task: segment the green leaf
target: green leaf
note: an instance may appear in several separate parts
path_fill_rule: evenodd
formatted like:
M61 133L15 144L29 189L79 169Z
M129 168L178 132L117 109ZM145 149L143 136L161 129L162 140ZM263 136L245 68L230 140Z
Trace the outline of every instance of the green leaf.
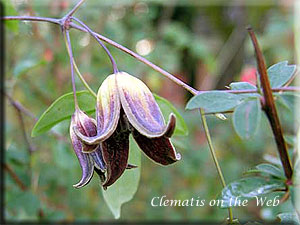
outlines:
M257 100L246 101L235 108L233 115L233 125L235 130L239 136L243 139L248 139L254 135L258 129L258 128L260 124L261 116L261 111L260 102L257 98Z
M11 1L10 0L6 0L2 2L4 3L4 5L5 15L10 16L14 16L18 15L18 14L13 5ZM6 28L16 33L19 31L19 21L14 21L10 20L12 21L5 21L5 24Z
M205 109L205 112L210 112L214 113L223 112L231 109L242 103L243 97L242 97L238 95L224 92L220 91L208 91L210 92L205 92L191 98L187 104L186 109L190 110L198 108L202 108Z
M264 163L256 166L252 169L248 170L245 174L254 173L264 173L281 179L285 180L285 176L283 170L279 168L278 167L271 164Z
M105 201L115 218L116 219L120 218L121 212L121 206L125 203L131 200L136 192L139 184L141 164L141 152L132 137L130 135L130 145L129 164L133 164L138 166L138 168L130 169L125 171L123 175L111 186L106 189L108 190L102 190Z
M49 130L54 126L63 120L70 119L74 111L74 105L73 92L64 95L60 97L52 103L48 109L43 113L33 128L31 135L33 138ZM78 91L77 94L78 103L81 109L87 113L91 113L95 111L96 99L87 91Z
M272 192L276 190L280 190L285 189L285 182L277 179L269 179L267 180L261 177L247 177L233 182L227 185L222 191L220 199L223 200L222 208L226 208L234 205L231 203L230 205L230 201L233 201L238 197L241 200L248 199L252 199L259 196Z
M174 135L187 136L188 134L188 129L186 124L183 118L174 106L167 100L153 93L154 96L156 101L158 104L163 114L165 121L168 121L170 113L171 113L175 114L176 118L176 127L174 133Z
M286 213L281 213L277 215L277 217L281 223L286 224L284 223L293 224L300 224L300 222L296 213L288 212Z
M255 90L257 89L256 86L253 85L247 82L232 82L229 86L231 90ZM242 93L244 94L239 94L240 96L249 97L259 97L261 96L257 93Z
M287 92L285 93L275 94L277 102L284 106L286 108L290 110L290 111L294 111L295 107L295 105L300 103L300 95L295 93Z
M296 68L296 66L294 65L288 65L288 63L287 61L283 61L273 65L272 66L268 68L267 73L268 71L268 75L270 82L270 84L272 88L278 88L283 86L284 85L291 79L295 72Z

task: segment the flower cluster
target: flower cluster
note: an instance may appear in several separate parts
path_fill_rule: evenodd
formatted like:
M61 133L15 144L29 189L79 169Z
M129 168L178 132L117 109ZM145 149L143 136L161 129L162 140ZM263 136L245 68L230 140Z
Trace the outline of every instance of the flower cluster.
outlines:
M103 187L106 188L111 185L122 175L126 168L130 169L136 166L128 164L129 146L129 135L131 134L142 151L152 160L162 165L168 165L180 160L181 156L176 151L170 140L175 128L176 120L175 115L170 114L168 123L165 125L164 119L160 110L152 94L146 85L140 80L124 72L120 72L110 75L106 78L100 87L97 94L96 117L96 121L88 116L83 112L77 109L73 115L70 127L70 134L74 150L76 154L82 169L82 177L78 184L73 185L78 188L84 186L89 182L95 170L100 177Z

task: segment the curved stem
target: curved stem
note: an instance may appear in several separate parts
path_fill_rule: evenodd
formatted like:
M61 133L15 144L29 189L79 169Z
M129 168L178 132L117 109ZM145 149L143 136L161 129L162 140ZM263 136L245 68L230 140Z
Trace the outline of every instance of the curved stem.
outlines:
M73 64L76 72L81 81L88 91L96 98L97 98L97 96L95 92L93 91L85 80L80 72L74 59L73 60Z
M71 18L74 20L84 27L96 40L102 47L105 51L107 54L112 64L113 68L113 73L118 73L118 70L117 65L113 57L110 52L107 48L102 42L95 34L94 36L94 32L85 24L80 20L74 17Z
M15 20L26 21L43 22L53 23L54 24L61 25L60 19L49 18L45 17L26 16L4 16L6 17L2 17L1 19L8 20Z
M72 16L79 8L85 1L86 0L80 0L74 7L65 17L67 18Z
M217 170L218 174L222 184L223 188L227 187L226 186L225 180L220 166L218 162L218 160L216 156L215 150L213 146L209 130L207 123L206 118L204 114L204 110L202 109L200 109L200 111L202 122L206 136L208 143L210 152ZM229 222L233 222L233 216L232 209L230 208L228 208L229 218Z
M77 96L76 93L76 89L74 73L74 69L73 62L74 60L72 50L70 39L69 32L68 30L64 30L63 32L64 34L64 38L67 49L69 55L71 68L71 72L72 86L74 98L75 108L76 111L79 107L78 106Z
M130 55L136 59L142 62L150 67L168 78L177 84L184 88L188 91L194 95L195 95L199 92L173 75L154 64L149 61L136 53L121 45L115 42L110 39L99 34L95 32L91 32L101 40L113 46ZM88 32L86 29L72 22L70 23L70 27L74 28L81 31Z

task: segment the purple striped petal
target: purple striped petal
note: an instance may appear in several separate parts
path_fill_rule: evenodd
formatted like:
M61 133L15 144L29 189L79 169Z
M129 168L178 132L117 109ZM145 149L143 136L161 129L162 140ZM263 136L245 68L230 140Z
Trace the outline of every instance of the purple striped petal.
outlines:
M76 135L84 142L89 145L98 144L103 141L110 137L115 130L117 126L119 118L120 112L120 102L118 92L116 87L116 83L115 74L112 74L107 77L99 88L97 96L96 116L97 122L97 135L91 137L84 135L76 129L75 130Z
M84 186L89 182L92 177L94 169L94 162L90 155L87 153L83 153L82 150L82 144L81 142L75 133L74 134L73 128L77 123L76 112L72 117L70 127L70 136L74 151L78 159L82 172L82 176L80 180L77 184L73 185L74 187L79 188Z
M150 137L159 137L165 134L168 129L169 123L166 127L163 116L151 92L145 84L140 80L124 72L121 72L116 74L117 85L119 93L121 104L129 121L132 126L145 136Z
M79 133L86 136L91 137L95 136L97 134L96 121L92 118L91 118L82 111L79 109L78 108L75 112L75 121L74 125L75 129L77 129ZM89 153L96 150L97 146L98 145L89 145L82 143L82 152L87 153Z
M93 152L90 153L90 154L93 159L95 163L95 167L103 172L106 170L106 166L104 161L103 159L101 145L98 145L97 149Z

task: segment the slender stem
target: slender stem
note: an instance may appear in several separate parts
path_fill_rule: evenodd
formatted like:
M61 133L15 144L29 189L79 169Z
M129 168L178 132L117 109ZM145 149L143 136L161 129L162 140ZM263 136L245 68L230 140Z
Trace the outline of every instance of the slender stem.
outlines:
M107 48L102 42L93 32L89 27L80 20L74 17L71 18L74 20L84 27L96 40L102 47L105 51L107 54L111 62L113 67L113 71L114 73L118 73L118 70L117 65L113 57L110 52Z
M15 109L17 113L19 120L20 124L24 139L28 147L28 151L30 155L35 149L34 147L29 140L25 127L24 119L22 114L22 110L20 109L20 105L17 104L12 98L12 97L5 93L4 93L7 98L12 105ZM31 116L32 115L30 111L26 110L25 112L26 114Z
M67 18L72 16L79 8L85 1L86 0L80 0L74 7L65 17Z
M13 179L22 191L26 191L28 188L21 180L17 175L12 169L13 168L9 167L5 162L4 164L4 168Z
M85 80L80 72L74 59L73 60L73 64L76 72L81 81L88 91L96 98L97 98L97 95L96 94L91 88Z
M221 92L232 93L236 94L251 93L260 93L258 89L245 89L241 90L218 90ZM273 93L274 92L300 92L300 87L288 86L290 87L286 87L276 88L271 89ZM198 91L197 94L205 93L210 91Z
M64 30L64 38L67 49L69 55L71 68L71 72L72 86L74 98L75 105L75 109L79 109L78 104L76 93L76 87L75 83L74 68L73 62L74 60L72 50L71 43L70 39L69 32L68 30Z
M220 166L216 155L215 150L213 146L211 137L207 123L206 118L204 114L204 110L202 109L200 109L200 111L202 122L206 136L208 143L209 149L215 165L220 179L223 187L224 189L226 186L225 180ZM232 222L233 220L233 216L232 209L230 208L228 208L229 218L229 222Z
M51 18L43 17L27 16L7 16L0 18L0 19L9 20L13 20L30 21L41 22L45 22L61 25L60 19Z
M188 91L194 95L198 94L197 93L197 90L191 87L190 86L179 79L177 78L173 75L154 64L149 61L136 53L121 45L115 42L110 39L103 36L95 32L91 32L101 40L113 46L130 55L136 59L142 62L150 67L168 78L177 84L184 88ZM86 29L72 22L70 23L70 27L86 32L88 32Z
M280 157L281 162L283 166L285 174L288 180L291 180L293 172L292 165L289 156L286 143L285 142L282 129L275 105L270 84L264 59L257 40L253 30L249 27L248 31L252 41L255 51L258 68L260 81L262 89L263 96L262 103L262 107L266 114L270 123L277 146Z

